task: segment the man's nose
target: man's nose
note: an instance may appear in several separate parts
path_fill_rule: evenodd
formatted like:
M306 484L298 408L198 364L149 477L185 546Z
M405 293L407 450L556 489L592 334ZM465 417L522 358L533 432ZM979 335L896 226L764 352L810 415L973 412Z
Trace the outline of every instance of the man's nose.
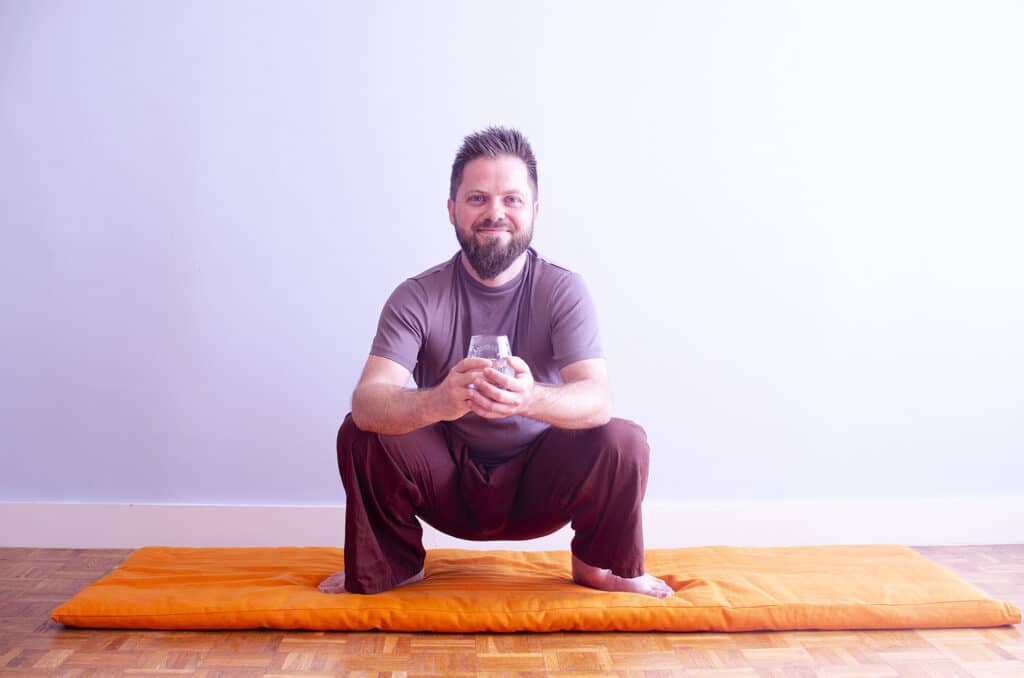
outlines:
M486 216L495 221L501 220L505 218L506 214L504 202L499 197L489 202Z

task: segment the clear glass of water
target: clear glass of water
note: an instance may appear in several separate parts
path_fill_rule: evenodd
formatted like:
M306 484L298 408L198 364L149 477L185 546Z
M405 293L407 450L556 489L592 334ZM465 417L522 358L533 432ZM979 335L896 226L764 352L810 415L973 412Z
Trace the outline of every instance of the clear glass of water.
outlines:
M507 360L511 355L509 339L506 335L473 335L471 338L467 357L478 357L491 359L493 368L506 375L514 377L515 373L513 368L508 364Z

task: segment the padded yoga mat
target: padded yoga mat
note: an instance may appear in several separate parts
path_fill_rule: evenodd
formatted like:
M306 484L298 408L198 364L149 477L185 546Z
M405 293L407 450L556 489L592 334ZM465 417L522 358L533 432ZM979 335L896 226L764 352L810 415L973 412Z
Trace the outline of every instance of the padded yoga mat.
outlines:
M343 550L323 547L250 548L185 548L147 547L134 552L115 570L53 611L54 621L77 627L153 629L278 629L470 632L555 631L717 631L987 627L1021 623L1021 611L1011 604L994 600L943 567L908 548L892 545L768 548L705 547L646 551L646 569L676 588L676 595L660 600L641 595L595 591L572 583L569 552L480 551L445 549L428 551L424 581L377 595L321 594L315 587L327 575L342 568Z

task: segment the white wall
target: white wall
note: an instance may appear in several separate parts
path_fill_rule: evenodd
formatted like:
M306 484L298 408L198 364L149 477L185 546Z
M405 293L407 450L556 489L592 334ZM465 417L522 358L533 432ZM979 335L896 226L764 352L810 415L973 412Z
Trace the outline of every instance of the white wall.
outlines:
M596 299L612 369L616 413L644 423L653 445L651 501L1020 496L1024 470L1024 234L1024 90L1024 6L1016 2L394 3L0 2L0 501L340 505L333 445L385 297L400 280L450 256L457 248L444 210L450 161L463 135L493 123L519 126L531 139L539 157L542 207L535 245L543 254L585 274Z

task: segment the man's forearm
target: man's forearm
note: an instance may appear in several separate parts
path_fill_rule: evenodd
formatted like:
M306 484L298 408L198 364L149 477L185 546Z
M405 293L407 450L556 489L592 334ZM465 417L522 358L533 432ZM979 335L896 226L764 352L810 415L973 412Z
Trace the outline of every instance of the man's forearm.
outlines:
M534 384L532 401L524 415L547 423L557 428L568 429L583 429L604 425L610 420L611 412L610 394L607 381L600 379L586 379L570 383L559 385Z
M408 389L388 384L366 384L357 388L353 396L352 416L357 426L362 430L391 435L402 434L438 422L440 418L435 411L432 389Z
M447 412L436 389L408 389L391 384L372 383L359 386L353 396L352 416L357 426L366 431L389 435L403 434L440 421L456 418L465 412ZM590 378L559 385L534 384L529 405L519 413L562 429L583 429L604 425L609 421L611 409L609 386L605 378Z

